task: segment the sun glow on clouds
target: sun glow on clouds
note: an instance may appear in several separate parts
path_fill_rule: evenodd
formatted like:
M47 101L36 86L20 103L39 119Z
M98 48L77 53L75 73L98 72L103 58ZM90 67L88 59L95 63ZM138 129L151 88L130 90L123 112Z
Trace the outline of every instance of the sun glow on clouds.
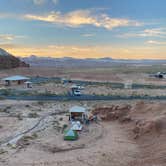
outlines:
M111 30L114 28L120 27L131 26L139 26L142 24L138 22L133 20L132 20L120 18L112 18L110 17L106 14L95 14L90 10L76 10L78 11L73 11L65 14L61 14L61 12L52 12L48 14L42 15L28 14L23 17L26 19L31 20L35 20L47 22L51 23L56 24L64 25L70 27L79 27L82 25L92 25L96 27L101 27L106 29Z
M146 42L147 44L156 45L166 45L166 42L160 41L150 40Z

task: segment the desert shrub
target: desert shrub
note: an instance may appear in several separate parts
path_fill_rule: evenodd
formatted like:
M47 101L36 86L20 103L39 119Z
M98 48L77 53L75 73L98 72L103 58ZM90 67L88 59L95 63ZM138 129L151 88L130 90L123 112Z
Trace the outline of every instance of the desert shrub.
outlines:
M3 149L0 149L0 154L3 154L8 152Z
M4 100L5 98L1 96L0 95L0 100Z
M11 94L11 90L9 89L4 89L0 91L1 93L1 95L9 96Z
M31 93L26 91L25 91L23 91L19 93L16 95L27 96L31 95Z
M43 111L40 107L39 109L31 110L34 112L39 112Z
M21 148L25 147L29 145L30 145L31 142L30 141L35 139L36 137L37 139L37 135L32 135L30 136L24 136L17 142L17 146L19 146Z
M33 139L39 138L38 137L37 133L33 133L31 136L32 140Z
M29 113L28 116L28 118L36 118L40 116L35 112L31 113Z
M10 113L9 109L11 109L11 106L8 106L2 110L2 112L9 113Z
M54 128L56 131L61 132L62 128L63 127L58 126L54 126Z
M39 105L43 106L44 104L44 102L42 101L38 101L38 105Z
M21 114L18 114L17 116L18 120L23 120L23 118Z
M64 124L62 128L62 132L63 134L64 130L69 126L66 124Z
M60 116L59 121L63 121L63 118L61 117Z

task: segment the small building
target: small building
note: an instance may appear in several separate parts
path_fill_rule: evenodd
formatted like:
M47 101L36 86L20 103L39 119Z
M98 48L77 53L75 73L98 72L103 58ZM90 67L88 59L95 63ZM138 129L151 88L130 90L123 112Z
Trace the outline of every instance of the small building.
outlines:
M32 88L32 82L28 81L26 81L25 84L26 84L26 88Z
M10 86L12 82L13 83L17 83L18 85L23 84L31 78L29 78L24 76L18 75L13 76L7 77L2 79L2 81L5 81L5 85L8 86Z
M69 118L69 120L77 120L84 121L87 114L87 112L86 108L78 106L72 106L74 107L70 108L69 113L70 113Z
M124 84L124 88L127 89L132 89L132 86L133 82L131 81L126 81Z

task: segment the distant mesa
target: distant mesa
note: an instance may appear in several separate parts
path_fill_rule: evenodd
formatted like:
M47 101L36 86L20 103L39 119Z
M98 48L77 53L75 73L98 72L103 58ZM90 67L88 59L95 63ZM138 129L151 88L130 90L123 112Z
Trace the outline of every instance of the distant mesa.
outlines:
M29 67L30 65L26 63L18 58L17 58L3 49L1 47L0 50L0 69L7 69L21 67Z
M110 57L96 58L87 58L83 59L70 57L69 56L65 56L61 58L51 57L42 57L34 55L30 55L32 56L26 57L20 59L25 62L31 66L35 66L40 67L38 66L47 67L109 67L116 64L119 65L123 64L126 65L145 65L162 64L166 64L166 60L162 59L155 60L151 59L114 59Z
M42 57L34 55L32 55L28 57L21 58L21 60L29 64L31 65L29 66L37 66L54 67L69 67L67 66L74 67L80 67L96 66L100 66L111 65L109 64L113 62L113 59L108 57L104 58L84 58L86 59L74 58L69 56L65 56L61 58L47 57Z

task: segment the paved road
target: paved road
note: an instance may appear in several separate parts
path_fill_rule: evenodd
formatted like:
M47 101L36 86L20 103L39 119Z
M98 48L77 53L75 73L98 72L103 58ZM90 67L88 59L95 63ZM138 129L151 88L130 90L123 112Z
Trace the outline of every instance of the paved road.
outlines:
M87 95L77 96L65 95L67 96L61 95L55 96L51 95L53 96L0 96L5 99L18 100L23 100L40 101L71 101L87 101L104 100L166 100L166 96L156 96L152 97L148 96L105 96Z

